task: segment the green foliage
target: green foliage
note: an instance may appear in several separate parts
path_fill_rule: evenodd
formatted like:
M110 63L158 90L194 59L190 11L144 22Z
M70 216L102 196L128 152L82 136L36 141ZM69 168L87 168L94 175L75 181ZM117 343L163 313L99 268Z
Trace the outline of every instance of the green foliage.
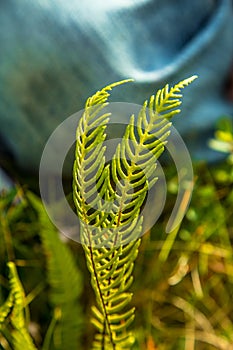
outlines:
M11 311L11 310L13 303L13 296L11 292L9 295L9 296L5 302L1 307L0 305L0 330L1 330L4 323L4 322L8 316Z
M79 341L81 326L81 313L80 306L78 302L78 298L82 290L82 279L73 256L67 246L60 240L58 232L49 219L42 204L35 195L29 192L28 197L33 206L37 210L39 223L41 228L40 235L45 253L47 257L47 273L48 283L50 286L50 301L53 307L55 308L52 323L54 326L53 332L54 336L54 347L59 350L66 349L76 349ZM44 343L43 350L49 349L49 337L46 337ZM71 317L71 312L75 314L75 317Z
M30 340L26 330L31 321L28 315L28 303L33 302L32 310L36 311L44 321L45 317L42 312L46 312L46 326L42 323L44 340L40 347L44 350L77 349L80 345L80 341L83 320L83 316L79 300L83 286L82 276L78 268L74 257L66 243L61 241L58 232L50 221L40 199L30 192L24 193L19 188L18 192L14 190L0 200L1 212L1 218L0 237L4 239L8 254L13 256L17 264L21 266L22 275L26 288L30 291L26 298L14 264L10 261L10 292L6 301L0 308L0 330L4 339L3 344L10 343L16 350L21 349L31 350L33 345L29 344ZM44 285L47 283L49 294L45 294ZM40 238L42 245L38 250L38 238ZM47 274L44 273L45 263L47 267ZM29 245L23 244L26 238ZM34 319L32 325L40 320ZM34 278L38 285L34 287ZM37 306L37 302L45 304ZM2 275L0 281L5 281ZM51 306L48 311L48 301ZM23 253L24 259L19 258ZM26 318L23 317L26 309ZM29 221L33 219L33 225ZM6 350L12 349L6 346ZM41 336L37 334L39 340ZM38 296L38 300L34 301Z
M81 236L86 256L88 268L91 274L92 285L96 294L97 306L92 308L94 314L92 321L99 333L95 337L93 349L130 349L134 342L132 334L127 330L134 318L134 308L125 310L133 295L128 290L133 280L132 271L140 243L139 237L142 231L143 217L139 215L149 189L153 186L157 179L155 175L156 161L163 151L171 124L166 120L181 111L177 108L181 103L181 97L180 90L197 78L194 76L179 83L169 90L168 84L154 96L144 103L136 121L137 129L135 133L135 117L132 115L122 140L118 146L110 164L105 165L105 147L103 143L106 137L105 130L111 114L104 112L104 108L107 104L108 92L113 87L128 81L123 81L107 86L87 100L84 112L77 129L76 156L74 166L74 179L73 184L74 200L80 220Z
M155 99L155 108L156 112L166 118L170 118L179 113L180 113L180 109L176 108L181 105L182 101L181 102L182 94L179 92L186 86L187 86L197 78L197 76L195 75L182 81L177 84L173 87L169 89L169 85L168 84L162 89L157 92Z
M228 159L233 165L233 122L231 118L229 117L224 117L219 120L215 134L215 138L210 140L209 142L209 146L214 149L218 151L230 154Z
M138 257L134 269L134 282L131 288L136 313L133 328L136 340L132 348L136 350L195 350L228 350L232 348L233 340L233 254L232 250L233 236L233 186L232 165L226 161L212 165L194 164L195 184L190 208L174 240L170 244L170 249L165 260L161 260L160 253L164 251L168 239L174 237L166 234L164 230L177 194L177 182L176 169L171 166L165 168L168 189L166 206L161 218L150 232L143 236ZM51 337L46 337L53 340L54 328L58 323L61 315L60 310L50 304L50 288L45 288L43 282L48 283L45 268L47 262L39 238L40 227L37 212L27 198L28 193L19 189L13 189L0 196L0 267L0 305L4 305L8 316L3 316L4 319L0 333L0 349L13 350L10 317L11 306L6 306L5 302L11 294L9 290L6 265L7 257L4 230L8 230L11 234L8 245L12 242L18 272L26 293L26 302L29 306L31 319L29 327L38 349L42 349L42 345L50 320ZM85 312L81 319L85 321L85 327L82 328L82 342L73 349L89 350L94 329L89 324L90 316L89 309L94 302L81 245L73 244L71 254L78 259L78 264L86 291L79 297ZM76 318L76 311L69 310L70 319ZM51 313L54 314L54 324L51 320ZM53 349L54 345L50 343L49 349ZM67 242L61 242L66 246Z
M163 231L170 215L177 192L177 179L176 170L169 166L165 168L168 189L166 206L162 216L153 229L140 240L135 240L124 245L120 244L113 246L111 238L117 232L122 233L125 228L123 224L119 231L113 230L116 223L113 219L119 206L117 199L111 191L109 184L105 185L108 190L105 195L100 183L99 191L102 200L95 213L85 203L88 214L94 214L90 222L92 233L96 233L100 222L99 241L93 240L93 246L85 245L87 263L92 275L92 282L94 291L99 281L101 294L95 298L104 298L111 325L122 326L122 330L113 331L114 340L121 340L114 348L121 348L125 336L127 347L136 350L230 350L233 345L233 252L232 248L233 236L233 182L232 161L226 161L212 166L201 163L194 166L195 184L190 207L179 229L168 235ZM40 200L21 188L17 188L5 193L0 193L0 350L31 349L35 343L37 348L45 350L66 349L74 350L78 349L89 350L94 329L89 324L90 316L89 309L94 302L85 265L84 255L80 245L61 241L58 233L45 214ZM93 308L92 320L98 332L95 336L93 347L97 349L105 342L105 348L113 349L108 333L103 336L104 319L100 300ZM223 120L219 126L219 130L216 134L217 139L232 144L229 136L232 132L230 121ZM134 332L135 342L124 322L131 322L134 315L134 308L128 306L132 298L135 309ZM132 281L132 268L139 249L140 250L134 269L134 282L129 293L129 285ZM94 99L100 109L99 115L103 112L101 102L102 92ZM102 216L103 204L109 198L104 211L111 208L110 215ZM86 322L80 339L80 327L77 323L77 319ZM112 292L125 285L126 290L113 296ZM106 179L110 176L112 188L112 166L110 163ZM8 261L14 261L12 269L6 268ZM150 184L142 181L141 188L149 188ZM132 232L136 239L141 230L138 223L138 232ZM80 313L80 301L86 314ZM85 293L79 294L83 283ZM136 140L140 141L138 133L135 129ZM111 204L111 199L115 204L115 211ZM122 319L122 323L118 322L118 316ZM118 193L124 190L122 185ZM104 164L102 174L107 166ZM106 99L109 94L105 91ZM108 235L101 236L103 232ZM93 270L97 273L95 278Z
M8 317L13 328L12 335L12 343L15 350L20 350L25 347L28 350L34 350L36 349L30 336L28 332L27 325L24 312L25 308L25 296L24 291L18 276L15 264L12 262L8 262L9 274L10 289L10 293L8 298L4 305L0 309L0 331L3 323Z
M233 292L233 252L232 248L233 212L233 177L229 178L230 164L225 162L212 166L201 163L195 165L194 169L196 180L190 207L175 238L164 233L164 228L177 192L177 179L175 175L175 169L167 168L168 186L167 204L164 213L164 221L158 222L148 235L143 237L139 258L135 271L135 305L140 316L135 318L135 328L137 329L138 345L135 349L150 349L149 345L142 348L142 343L152 342L152 349L173 350L195 349L202 350L225 350L232 349L233 341L233 306L232 302ZM166 248L168 239L171 246L165 260L161 254ZM143 292L141 288L141 281L143 275ZM221 171L222 177L218 177Z

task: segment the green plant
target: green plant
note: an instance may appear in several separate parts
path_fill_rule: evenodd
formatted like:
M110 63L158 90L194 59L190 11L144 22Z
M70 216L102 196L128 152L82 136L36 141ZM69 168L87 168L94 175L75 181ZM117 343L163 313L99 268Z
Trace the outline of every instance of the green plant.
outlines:
M52 319L43 343L43 350L47 350L51 349L51 343L53 343L56 350L71 349L76 349L80 339L82 324L82 317L81 308L78 299L82 290L83 283L81 275L78 269L74 258L67 246L60 240L58 232L49 219L41 201L36 196L31 193L28 193L28 197L33 206L36 210L38 214L38 219L40 226L40 235L44 251L47 257L47 276L50 287L50 302L54 310ZM75 317L69 316L74 313Z
M134 282L130 289L133 293L133 303L136 309L133 331L135 341L132 350L229 350L233 348L233 250L232 246L233 234L233 189L232 162L224 161L212 165L194 162L195 183L190 206L175 237L164 231L178 192L176 168L170 163L164 168L167 182L167 198L163 213L160 219L150 231L142 237L137 262L134 267ZM19 334L11 322L16 301L16 289L22 290L18 296L23 299L20 308L30 345L25 341L20 345L20 349L27 350L35 343L38 349L50 349L89 350L95 329L89 322L91 305L95 303L95 298L90 287L84 252L81 245L62 239L45 213L41 201L24 188L18 186L0 194L0 350L15 350L13 335ZM16 282L14 287L9 281L13 276L7 266L8 261L14 262ZM83 286L83 291L76 301L77 305L73 307L74 297L80 293L74 283ZM229 130L229 122L221 123L220 130ZM62 313L65 308L69 311L67 317ZM82 321L83 325L81 329L78 320ZM83 310L77 312L81 305ZM81 277L74 277L76 273Z
M229 160L232 164L233 162L233 124L232 119L225 117L219 120L215 134L215 138L210 140L209 142L209 146L217 151L230 154L229 156Z
M59 233L49 219L41 201L37 196L28 191L24 192L20 189L15 189L0 198L0 212L1 266L7 264L9 271L9 283L5 280L5 276L0 275L1 288L0 293L1 300L0 313L0 349L13 350L23 349L28 350L39 348L45 350L60 350L67 349L74 350L78 348L81 342L80 338L83 325L83 315L79 300L83 285L82 275L76 263L75 258L67 245L61 241ZM41 322L40 317L46 324L41 324L37 331L37 338L35 342L29 331L30 326L36 325ZM39 315L30 317L30 313L36 310ZM8 291L8 297L4 300L4 291ZM19 268L21 274L16 273ZM30 308L33 302L34 307ZM47 273L43 272L45 268Z
M93 349L130 349L134 343L134 336L127 330L134 318L134 308L126 309L133 295L128 290L133 280L132 273L134 262L137 256L142 229L143 217L139 215L142 207L145 202L147 193L155 183L157 179L155 175L156 161L163 151L171 124L168 119L180 112L181 96L180 90L192 82L196 77L196 75L179 83L170 89L168 84L154 96L144 103L136 121L136 132L134 127L135 117L131 116L130 122L126 128L122 141L118 146L110 164L105 164L104 154L105 150L103 143L106 137L105 131L110 115L104 112L110 90L114 87L128 81L123 81L107 86L87 100L84 112L77 129L77 137L74 170L73 192L74 200L80 220L81 237L86 257L87 265L91 275L92 286L95 292L97 305L92 307L93 315L92 322L98 330L93 343Z
M10 321L11 325L13 329L11 332L12 343L15 350L19 350L26 347L27 350L36 350L36 348L28 331L27 326L27 321L25 316L26 302L24 291L18 276L15 264L12 262L8 262L9 273L10 289L10 293L5 303L1 306L0 311L0 331L7 317Z
M179 112L178 107L181 103L180 89L189 84L195 76L178 84L173 88L166 87L150 98L149 105L145 102L137 120L137 131L134 130L134 115L127 127L122 143L118 147L111 164L105 166L103 142L106 136L104 132L107 122L108 115L102 113L107 101L109 89L124 82L113 84L98 92L87 101L85 112L78 129L77 155L74 170L75 177L74 184L75 193L74 198L82 219L82 238L88 267L92 274L92 284L97 296L97 307L92 308L94 315L92 321L99 331L93 344L93 348L112 349L130 348L134 342L134 336L127 330L134 318L134 308L126 309L133 295L128 291L133 279L132 274L133 266L139 249L143 217L139 218L140 210L146 198L147 192L157 180L154 174L156 167L156 160L163 151L171 123L166 120ZM26 307L35 298L33 290L27 298L17 274L14 260L19 264L27 266L27 262L16 259L14 249L22 250L23 254L29 254L17 235L11 236L11 229L8 225L15 222L24 228L20 229L28 239L35 239L34 235L38 232L46 256L47 278L50 287L49 300L53 310L53 315L42 346L43 350L68 348L75 349L79 341L80 321L80 308L76 300L80 294L82 282L73 258L66 246L61 242L57 231L50 222L41 203L35 196L28 192L19 205L7 206L2 215L2 230L6 245L10 271L10 285L15 286L19 289L11 287L9 297L1 308L0 313L2 327L1 332L12 346L17 349L26 344L28 349L36 348L28 332L29 317L23 313ZM19 220L29 204L34 211L33 216L34 227L22 225ZM96 181L100 196L97 202L93 195ZM20 317L14 318L15 310L17 305L21 306ZM125 152L129 153L130 161L124 162ZM115 191L115 187L121 178L121 186ZM92 211L93 200L98 211ZM133 141L133 154L130 148ZM74 312L76 317L69 317ZM147 109L150 113L147 120ZM10 324L15 328L12 332ZM130 191L133 186L134 192Z

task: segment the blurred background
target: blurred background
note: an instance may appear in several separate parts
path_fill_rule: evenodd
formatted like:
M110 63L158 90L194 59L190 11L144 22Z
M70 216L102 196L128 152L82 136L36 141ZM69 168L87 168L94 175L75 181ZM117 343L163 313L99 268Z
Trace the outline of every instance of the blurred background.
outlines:
M38 171L41 155L48 137L63 120L84 107L85 99L110 82L132 77L135 81L112 91L111 101L126 101L140 104L167 83L173 84L195 74L200 77L184 91L184 101L181 114L174 118L174 124L184 139L193 159L195 185L191 205L179 230L171 235L165 234L164 230L177 195L177 175L173 166L167 165L166 175L168 190L166 206L160 221L144 236L134 271L135 278L133 286L134 298L132 302L137 308L133 329L137 338L133 349L158 350L196 350L233 349L233 312L232 308L233 288L233 155L233 0L124 0L103 1L99 0L74 0L70 2L63 0L0 0L0 190L0 306L10 293L7 261L14 261L25 293L24 305L29 332L37 348L45 350L90 349L94 331L89 321L94 297L81 246L60 236L47 218L46 224L41 221L42 206L39 198L33 196L30 190L38 189ZM0 328L0 349L9 350L16 349L10 315Z
M134 84L128 84L113 92L112 101L126 101L140 104L158 89L163 87L166 83L173 84L194 74L199 74L199 79L186 91L181 115L174 119L174 124L183 137L194 159L215 160L220 156L208 148L206 140L212 135L217 119L223 115L232 115L233 110L232 97L233 28L232 0L197 0L190 2L183 0L174 1L148 0L132 0L122 1L114 0L108 3L101 0L72 1L56 0L20 0L0 1L0 21L2 29L0 33L0 144L1 166L13 177L17 174L37 177L39 162L46 141L56 127L67 117L83 108L86 98L102 87L114 81L129 78L135 79Z

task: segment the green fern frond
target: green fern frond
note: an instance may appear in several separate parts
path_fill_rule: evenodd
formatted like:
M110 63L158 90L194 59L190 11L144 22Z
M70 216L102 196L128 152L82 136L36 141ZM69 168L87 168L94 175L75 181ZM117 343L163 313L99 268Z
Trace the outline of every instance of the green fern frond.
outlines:
M47 261L48 267L48 281L51 288L50 299L53 305L58 305L75 300L80 296L83 285L80 272L77 267L75 260L69 249L61 240L58 232L50 220L40 200L32 193L28 193L27 196L33 206L37 211L40 227L40 235L45 253L48 259Z
M73 180L74 178L74 201L78 209L78 213L81 221L87 224L91 223L93 218L89 211L95 206L99 207L103 206L99 197L97 197L92 201L92 196L96 193L96 189L101 188L103 193L105 191L107 184L106 177L107 179L108 168L104 169L105 163L104 152L105 154L105 149L102 145L106 137L105 130L109 119L110 113L105 113L101 114L102 111L107 104L106 102L109 95L108 91L118 85L119 85L132 80L128 79L112 84L99 91L87 100L84 112L77 129L76 136L76 153L75 158ZM98 220L104 220L103 217L102 212L99 212ZM97 218L96 214L94 214L95 221ZM85 191L88 186L89 190ZM91 174L95 174L94 178Z
M197 77L196 75L195 75L180 82L173 87L169 90L169 85L167 84L163 89L159 90L158 91L155 98L155 109L157 113L158 114L162 115L166 118L170 118L177 114L181 111L178 107L181 105L182 101L181 102L182 94L179 92L186 86L187 86L194 81Z
M155 173L157 164L156 161L163 151L166 140L170 133L169 129L171 125L165 118L158 116L156 112L152 107L151 97L148 108L147 100L144 104L137 118L137 136L135 132L135 118L133 114L128 125L122 141L118 146L115 155L113 156L111 169L113 181L116 187L115 195L114 208L115 221L114 225L119 228L118 237L114 239L121 244L125 244L135 238L135 230L131 230L132 236L125 232L127 225L131 224L135 218L138 218L141 208L145 200L148 191L154 184L157 180Z
M31 350L36 350L36 348L34 345L28 332L25 328L22 329L13 331L12 336L13 338L14 350L20 350L24 349Z
M138 248L140 244L140 240L132 242L125 246L110 249L108 248L92 248L84 245L87 260L87 264L92 276L92 286L96 294L98 308L92 307L93 317L91 321L100 332L96 336L94 344L94 349L108 349L107 344L111 344L110 349L127 349L131 347L133 338L132 334L127 332L127 328L132 322L134 318L134 308L125 311L132 297L132 293L127 292L133 281L132 273L135 259L138 253Z
M24 348L30 350L37 350L28 331L25 319L24 308L25 310L25 294L19 278L17 272L15 264L12 262L8 262L9 273L10 289L10 295L8 301L8 307L11 302L11 310L9 315L10 321L13 327L12 336L13 345L15 350L19 350Z
M118 146L112 160L111 165L105 165L105 148L103 144L106 137L105 130L111 114L104 113L109 89L124 82L120 82L103 89L87 100L85 110L77 129L76 151L73 174L73 190L74 200L80 220L81 236L88 266L91 276L92 286L96 294L97 306L92 308L93 314L92 322L98 330L93 345L93 349L130 349L134 341L132 334L127 330L134 318L134 308L126 309L133 295L128 290L133 280L132 273L140 242L139 237L142 231L143 217L139 215L149 189L153 186L157 179L155 175L156 161L163 151L169 135L171 123L166 120L180 111L175 108L181 104L179 90L192 82L196 77L192 77L179 83L169 90L168 86L158 92L155 99L153 95L148 102L144 103L136 122L137 127L135 132L135 116L132 116L126 130L122 141Z
M132 79L126 79L121 81L115 82L105 87L99 91L98 91L92 96L87 99L85 107L85 110L87 110L87 108L92 107L98 104L102 104L106 103L107 100L110 95L108 91L109 91L113 90L111 89L119 85L121 85L128 82L132 82L134 80Z
M52 336L56 345L56 349L62 350L65 349L75 350L79 343L79 339L82 326L82 315L80 306L78 302L78 298L81 293L83 284L80 271L78 269L73 256L67 246L60 240L58 232L50 221L40 200L33 193L28 193L28 197L32 205L37 210L40 227L40 232L39 232L44 250L47 257L47 278L50 288L50 301L56 311L60 316L56 323L55 323ZM48 350L47 345L42 348ZM74 313L74 317L69 316Z
M0 332L3 326L6 320L11 311L11 309L13 305L13 295L14 294L10 293L7 299L4 304L0 307Z
M25 296L23 288L19 279L18 276L15 264L12 262L8 262L9 272L10 287L12 294L14 298L14 306L12 310L11 317L11 321L14 327L19 328L19 329L23 328L25 324L24 315L24 310Z

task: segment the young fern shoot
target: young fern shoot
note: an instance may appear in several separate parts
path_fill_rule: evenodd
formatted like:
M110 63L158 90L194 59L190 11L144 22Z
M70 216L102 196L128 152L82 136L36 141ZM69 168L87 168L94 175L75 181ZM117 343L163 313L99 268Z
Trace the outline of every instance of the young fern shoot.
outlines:
M143 226L143 217L141 211L146 199L147 194L156 181L156 161L163 151L170 132L171 123L169 119L180 111L179 107L181 103L181 89L190 84L197 76L193 76L180 82L170 89L168 84L154 96L150 97L149 102L145 101L137 117L132 115L126 128L122 141L118 145L110 163L106 164L105 153L106 128L111 114L105 112L109 95L109 91L114 87L131 80L121 81L110 85L99 91L87 100L84 111L77 128L75 161L73 171L73 195L80 221L81 238L86 257L87 265L91 275L91 281L96 297L97 305L92 307L93 315L92 322L98 331L93 342L93 349L111 350L131 349L134 343L134 337L128 329L134 318L135 308L127 308L132 298L132 294L128 291L133 279L132 274L134 263L138 253Z

